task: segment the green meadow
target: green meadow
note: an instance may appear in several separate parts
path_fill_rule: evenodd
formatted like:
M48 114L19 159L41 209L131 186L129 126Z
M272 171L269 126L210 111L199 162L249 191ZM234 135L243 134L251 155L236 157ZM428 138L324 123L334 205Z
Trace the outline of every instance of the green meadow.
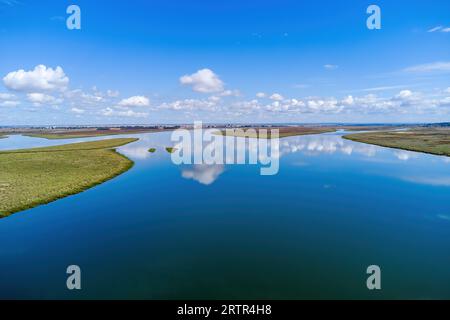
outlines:
M116 152L114 148L139 140L132 138L121 138L48 147L7 151L0 152L0 217L5 217L13 213L51 202L64 197L78 193L108 180L126 171L133 166L133 162L124 156Z
M405 131L373 132L360 133L347 135L342 137L349 140L387 147L432 154L450 156L450 129L412 129Z

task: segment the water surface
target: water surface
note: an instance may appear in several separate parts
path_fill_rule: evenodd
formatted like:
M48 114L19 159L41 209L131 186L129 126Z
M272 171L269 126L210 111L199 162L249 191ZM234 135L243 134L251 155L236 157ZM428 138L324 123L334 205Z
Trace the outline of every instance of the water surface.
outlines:
M217 165L209 166L175 166L164 148L171 145L168 132L125 136L140 137L139 141L119 148L120 152L135 161L135 166L123 175L77 195L13 215L0 221L0 298L146 298L163 299L182 298L274 299L335 298L450 298L450 158L379 147L343 140L340 133L285 138L280 141L280 172L273 176L261 176L258 166ZM107 137L57 140L13 136L0 140L0 150L44 146L102 139ZM82 272L82 291L66 290L66 267L72 264L80 265ZM382 290L375 292L366 289L366 268L374 263L382 269ZM155 146L158 152L151 154L146 151Z

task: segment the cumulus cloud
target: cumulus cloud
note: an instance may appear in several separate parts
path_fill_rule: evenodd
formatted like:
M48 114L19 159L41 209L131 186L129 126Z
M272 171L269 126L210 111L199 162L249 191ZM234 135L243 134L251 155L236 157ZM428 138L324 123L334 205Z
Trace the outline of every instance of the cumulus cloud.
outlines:
M213 111L217 111L218 103L221 99L185 99L183 100L177 100L172 102L168 102L161 104L158 108L162 109L181 110L194 110Z
M113 90L107 90L107 96L110 97L118 97L120 95L119 91Z
M38 106L44 104L51 104L60 103L61 101L60 99L56 99L56 98L50 95L45 94L41 93L28 93L27 96L28 101L32 102L35 106Z
M267 96L266 93L262 92L258 92L256 95L257 98L265 98Z
M271 100L280 101L284 99L283 96L277 93L275 93L271 95L270 98Z
M10 101L6 100L8 101L1 101L0 103L0 107L15 107L21 104L20 103L19 101Z
M221 91L220 95L225 97L230 96L239 97L241 95L239 90L226 90L222 92Z
M5 93L0 93L0 100L9 100L14 99L17 97L13 94Z
M350 95L348 96L342 100L342 103L345 105L352 105L354 103L354 99L353 96Z
M55 70L44 65L39 65L29 72L22 69L8 73L3 79L4 85L9 89L17 91L31 92L48 91L65 90L69 83L69 79L65 74L62 68L58 66Z
M402 99L407 99L413 96L413 95L412 91L408 90L403 90L395 97Z
M257 117L289 117L308 114L327 115L363 115L372 116L376 114L397 115L450 114L450 98L442 89L441 96L435 94L427 96L422 93L404 89L389 97L370 94L359 96L345 96L339 99L334 97L319 97L285 98L280 95L273 96L270 102L263 99L240 100L229 103L225 103L215 96L211 96L207 99L192 99L176 100L172 102L165 102L155 107L156 110L164 109L178 111L183 111L190 116L194 115L220 113L224 119L235 119L242 116Z
M144 96L133 96L126 99L124 99L119 102L119 106L124 107L146 107L150 105L150 102L148 98Z
M220 78L211 70L206 68L197 71L197 72L190 75L185 75L179 78L181 85L187 85L191 86L194 91L202 93L209 93L220 92L224 90L224 84Z
M78 114L82 114L86 112L84 111L86 110L75 107L72 107L70 111L73 113Z
M132 110L115 110L109 107L102 109L100 112L101 115L109 117L128 117L143 118L148 117L148 113L144 112L136 112Z

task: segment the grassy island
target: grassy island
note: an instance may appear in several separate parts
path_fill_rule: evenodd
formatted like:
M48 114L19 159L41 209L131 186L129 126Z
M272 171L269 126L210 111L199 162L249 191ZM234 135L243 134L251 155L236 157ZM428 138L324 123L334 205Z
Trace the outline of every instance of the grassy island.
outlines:
M147 152L151 153L155 153L156 152L156 148L151 148L147 150L149 151Z
M171 147L167 147L165 148L168 153L174 153L177 149L178 148Z
M354 141L387 147L439 155L450 156L450 128L419 128L403 131L367 132L347 135L342 138Z
M89 142L78 143L49 147L6 151L0 152L0 217L5 217L13 213L51 202L64 197L78 193L108 180L132 168L133 162L124 156L116 152L114 148L139 140L132 138L121 138Z
M260 138L271 138L270 131L272 129L279 129L279 138L295 136L315 134L319 134L336 131L336 128L326 127L312 127L294 126L292 127L273 127L257 128L253 128L231 129L230 132L226 130L220 130L216 131L216 134L221 135L232 136L237 137ZM260 129L267 129L267 137L260 136Z

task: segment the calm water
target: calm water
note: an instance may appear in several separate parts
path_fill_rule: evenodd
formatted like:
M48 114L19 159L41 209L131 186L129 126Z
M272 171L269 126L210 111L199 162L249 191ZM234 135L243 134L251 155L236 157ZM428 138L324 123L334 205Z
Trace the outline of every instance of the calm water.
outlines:
M340 133L287 138L281 141L280 173L274 176L259 176L259 166L175 166L163 148L169 145L170 133L136 135L142 140L118 149L137 163L130 171L108 182L77 195L13 215L0 221L0 298L248 298L412 298L417 299L450 298L450 158L440 157L372 146L343 140ZM17 136L0 140L0 149L31 147L67 143L63 140L55 141ZM73 263L82 268L82 290L75 292L66 290L66 267ZM382 290L375 292L366 289L366 268L373 264L380 265L382 272ZM151 146L158 149L154 155L146 152ZM95 140L78 139L69 142Z

